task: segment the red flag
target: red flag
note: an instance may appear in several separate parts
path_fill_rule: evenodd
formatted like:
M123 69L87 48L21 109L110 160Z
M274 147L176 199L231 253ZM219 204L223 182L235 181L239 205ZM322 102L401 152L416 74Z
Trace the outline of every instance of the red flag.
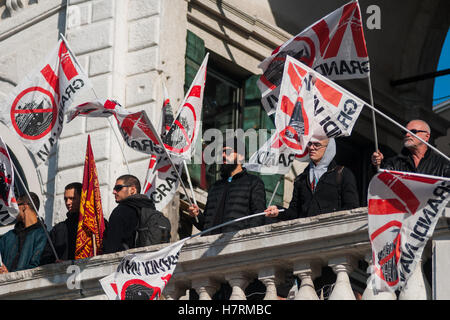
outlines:
M88 136L87 146L85 160L80 207L79 221L78 225L76 242L75 259L81 259L94 256L94 246L96 249L96 254L100 254L102 250L103 234L105 229L102 208L100 191L97 171L90 141L90 136ZM95 238L95 243L93 242L93 238Z

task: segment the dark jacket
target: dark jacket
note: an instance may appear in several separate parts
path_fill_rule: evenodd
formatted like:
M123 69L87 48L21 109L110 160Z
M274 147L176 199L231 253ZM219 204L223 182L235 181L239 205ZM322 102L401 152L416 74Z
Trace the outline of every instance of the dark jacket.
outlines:
M200 230L205 230L229 221L256 213L263 212L266 208L266 200L264 183L258 176L250 174L243 168L243 171L233 176L230 183L227 179L219 180L209 189L206 206L204 212L198 215L199 223L195 222L195 218L192 218L193 224ZM236 231L247 228L264 225L264 216L247 219L237 223L233 223L218 229L213 230L210 234L215 234Z
M384 169L418 173L437 176L450 177L450 163L444 158L429 148L428 149L416 168L411 154L407 148L403 148L400 154L396 156L389 158L382 162L380 167Z
M339 185L337 178L338 165L333 159L328 167L327 171L320 178L313 193L309 177L309 166L305 169L303 173L296 177L294 184L294 189L292 198L289 207L285 213L280 213L279 217L284 220L314 216L320 214L355 208L359 206L359 200L355 177L349 168L344 167L342 171L342 179Z
M9 272L11 272L33 268L39 266L40 258L47 241L47 237L41 224L38 222L26 228L22 222L17 222L13 230L9 231L0 238L0 251L2 260Z
M75 255L76 241L79 218L79 212L67 212L66 216L66 220L60 222L53 227L49 234L50 238L58 256L59 260L75 260ZM41 265L53 263L57 260L52 249L49 242L47 243L41 257ZM105 233L108 223L106 219L104 219L105 227Z
M138 222L138 214L141 209L145 207L155 209L154 203L146 196L141 194L137 194L128 197L120 202L112 212L109 219L108 227L105 233L103 244L103 253L112 253L129 249L135 247L135 239Z

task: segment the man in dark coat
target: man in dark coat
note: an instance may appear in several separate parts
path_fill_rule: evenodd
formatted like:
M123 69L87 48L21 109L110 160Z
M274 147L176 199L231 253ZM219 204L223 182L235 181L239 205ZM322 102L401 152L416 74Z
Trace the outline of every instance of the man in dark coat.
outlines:
M250 174L242 166L244 158L245 147L237 138L231 138L226 141L224 145L222 154L223 162L221 166L221 178L209 190L205 209L202 214L197 205L190 206L188 210L196 229L205 230L229 221L256 213L265 211L266 205L266 200L264 183L258 176ZM264 225L264 216L260 216L244 220L241 222L228 225L218 229L212 230L210 234L215 234L236 231L247 228ZM198 217L198 224L193 218Z
M359 207L359 200L355 177L351 171L347 168L337 165L334 159L336 151L336 147L334 139L327 139L323 140L311 142L308 145L311 162L299 176L297 176L294 182L294 189L291 201L288 208L285 213L280 214L279 219L284 220L314 216L321 214ZM275 217L279 214L276 206L271 206L265 211L269 213L269 217Z
M450 177L450 163L443 157L432 150L424 143L412 135L408 132L406 132L404 138L404 146L400 154L385 160L383 154L379 151L372 154L372 162L373 166L379 166L384 169L425 174L437 176ZM429 142L431 130L429 126L425 121L419 120L412 120L407 124L406 128L426 142Z
M30 269L39 266L40 258L47 241L47 237L45 233L43 225L37 220L39 219L36 210L39 210L40 200L34 192L29 192L31 199L26 195L23 195L18 198L19 213L17 217L17 222L14 227L14 229L9 231L0 238L0 252L2 259L2 263L0 267L0 273L4 273Z
M140 194L141 190L141 186L139 181L134 175L123 175L118 178L113 189L113 193L118 206L112 212L109 219L108 228L105 234L103 245L103 253L112 253L129 249L135 247L136 230L138 225L138 212L145 207L155 210L155 205L147 196Z

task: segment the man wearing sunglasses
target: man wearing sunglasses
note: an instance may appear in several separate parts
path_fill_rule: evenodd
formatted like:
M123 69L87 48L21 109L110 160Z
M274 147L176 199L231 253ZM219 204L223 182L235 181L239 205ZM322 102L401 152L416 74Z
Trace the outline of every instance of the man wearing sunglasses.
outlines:
M403 143L403 147L400 154L385 160L383 155L380 151L372 153L372 162L373 166L379 166L384 169L409 172L448 177L450 176L450 163L441 156L432 150L424 143L412 135L408 132L405 132ZM406 128L426 142L428 142L430 138L430 127L425 121L419 120L412 120L407 124Z
M31 199L26 195L19 196L17 200L19 209L19 212L16 218L17 221L13 230L9 231L0 238L0 252L2 259L2 263L0 267L0 273L5 273L34 268L39 266L41 255L47 242L47 237L42 225L38 220L39 218L34 208L39 209L40 202L38 197L34 192L29 192Z
M244 160L245 146L241 141L236 138L228 138L223 145L222 158L223 162L220 167L221 179L216 182L209 190L205 209L202 214L197 205L190 206L188 211L194 225L200 230L205 230L229 221L256 213L264 211L266 204L265 189L263 181L255 175L249 174L246 169L242 167ZM264 224L264 217L255 217L257 218L248 219L238 223L228 225L222 228L213 230L210 234L215 234L236 231L247 228L258 226ZM193 218L198 216L198 224Z
M148 208L156 212L154 203L147 196L140 194L141 190L141 186L137 177L127 174L121 176L117 179L113 188L113 194L118 205L112 212L109 218L108 228L105 233L103 244L103 253L112 253L125 250L136 247L136 236L139 220L139 214L144 208Z

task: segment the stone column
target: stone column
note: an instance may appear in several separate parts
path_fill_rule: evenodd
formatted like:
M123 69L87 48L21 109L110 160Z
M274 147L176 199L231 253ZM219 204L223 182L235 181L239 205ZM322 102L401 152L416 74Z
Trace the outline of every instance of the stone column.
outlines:
M183 294L186 290L181 289L176 283L169 283L164 289L162 293L166 300L178 300Z
M208 278L203 278L199 279L196 279L192 280L192 287L195 289L199 296L199 300L212 300L212 297L219 287L216 282Z
M374 284L373 285L370 281L372 276L373 270L372 262L373 264L372 255L372 251L365 256L365 261L369 263L368 271L366 272L370 273L370 275L367 282L367 286L363 293L362 300L397 300L397 296L394 292L384 291L378 291L376 288L376 283Z
M266 287L266 293L264 299L265 300L277 300L278 298L276 284L277 284L279 279L280 279L280 272L274 267L265 267L261 269L260 268L258 275L258 279L262 282L263 282Z
M226 281L228 281L228 282L232 288L232 292L230 298L230 300L246 300L246 296L244 291L247 286L249 283L247 276L242 272L234 272L236 273L229 274L225 276Z
M342 257L330 259L329 265L337 275L337 279L333 290L328 300L356 300L356 298L351 287L350 280L348 275L352 270L355 264L354 258Z
M293 274L299 277L301 281L300 287L294 299L297 300L319 300L319 297L318 297L314 287L313 280L315 278L320 274L321 269L317 266L313 266L309 263L304 263L300 262L298 263L294 263L294 267Z
M431 289L423 273L422 258L417 262L415 269L407 281L405 288L400 292L399 296L399 300L431 300Z

